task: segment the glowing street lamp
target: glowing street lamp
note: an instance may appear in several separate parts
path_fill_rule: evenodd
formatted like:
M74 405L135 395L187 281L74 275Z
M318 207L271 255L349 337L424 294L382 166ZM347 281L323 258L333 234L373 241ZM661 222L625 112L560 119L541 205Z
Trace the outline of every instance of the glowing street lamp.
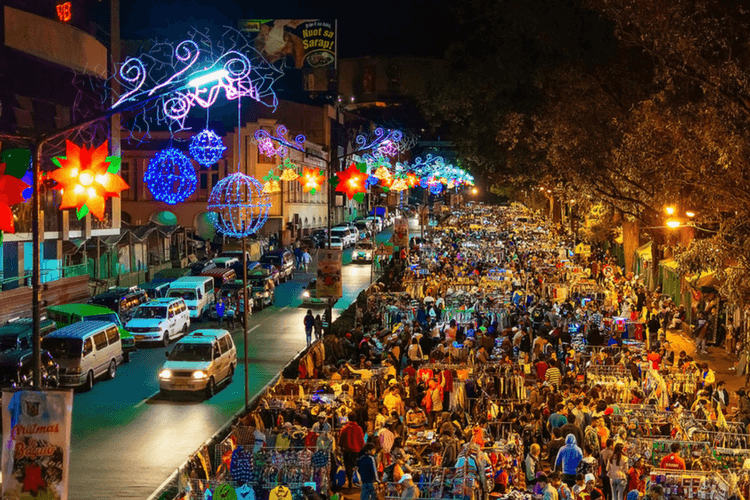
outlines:
M669 215L673 215L675 212L675 208L672 206L667 206L665 209L666 213Z
M667 226L670 228L676 228L680 226L681 224L681 222L679 220L675 219L670 219L666 221Z
M686 216L691 218L695 216L695 213L691 211L686 211Z
M229 76L229 72L225 69L222 68L208 73L201 74L189 80L188 85L192 87L200 87L206 84L221 80Z
M478 190L477 188L473 188L472 190L472 194L476 195L477 193L478 195Z

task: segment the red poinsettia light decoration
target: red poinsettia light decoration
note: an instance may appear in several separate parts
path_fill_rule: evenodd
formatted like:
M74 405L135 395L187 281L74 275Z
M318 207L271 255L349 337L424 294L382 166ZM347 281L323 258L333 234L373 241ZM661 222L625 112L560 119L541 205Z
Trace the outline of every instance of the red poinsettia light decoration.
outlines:
M6 174L6 163L0 163L0 231L11 233L15 232L13 217L11 206L25 201L22 194L24 189L28 189L29 185L14 176Z
M325 181L325 177L319 169L303 167L303 175L297 179L302 185L304 192L309 192L313 194L320 189L321 185Z
M406 177L406 182L409 188L413 188L419 184L419 179L415 174L411 173L408 173Z
M338 183L335 191L345 193L350 200L354 198L358 193L363 193L366 191L365 182L368 177L367 173L360 171L354 162L345 171L335 173L338 178Z
M107 140L97 148L88 149L84 146L79 147L70 141L66 141L66 157L55 159L60 168L54 171L50 172L49 176L59 184L55 187L61 190L62 196L61 209L70 208L77 208L80 214L84 206L96 217L102 221L104 217L106 199L114 196L119 197L121 191L128 189L128 185L116 172L120 168L109 168L115 161L119 162L119 158L107 156L108 146Z

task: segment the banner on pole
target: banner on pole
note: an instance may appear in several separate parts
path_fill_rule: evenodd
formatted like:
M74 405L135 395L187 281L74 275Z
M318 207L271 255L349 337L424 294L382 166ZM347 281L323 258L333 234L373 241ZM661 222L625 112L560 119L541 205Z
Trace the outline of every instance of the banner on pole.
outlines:
M317 298L333 298L338 299L342 297L342 251L335 249L324 249L319 251L318 256L318 266L317 271L316 294Z
M400 217L395 219L394 225L393 240L392 240L394 245L403 248L407 247L409 242L409 236L408 219Z
M2 500L29 500L42 498L52 500L66 500L68 496L70 442L73 396L72 391L23 391L2 391L3 452L2 457Z

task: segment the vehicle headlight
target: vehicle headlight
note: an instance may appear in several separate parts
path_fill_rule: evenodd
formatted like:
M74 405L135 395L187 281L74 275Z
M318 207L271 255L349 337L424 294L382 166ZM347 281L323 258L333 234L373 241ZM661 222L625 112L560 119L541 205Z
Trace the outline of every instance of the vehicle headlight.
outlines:
M193 378L198 379L202 379L206 377L206 376L205 372L198 370L200 371L195 371L192 376Z
M171 370L167 369L163 369L159 374L159 378L165 379L169 379L172 377L172 373Z
M161 331L161 327L160 326L158 327L152 327L148 328L148 331L153 332L159 332Z
M76 367L70 368L69 367L66 371L67 374L78 375L80 375L82 372L82 368L79 366Z
M305 298L309 298L310 296L309 290L308 292L307 290L303 292L303 297Z

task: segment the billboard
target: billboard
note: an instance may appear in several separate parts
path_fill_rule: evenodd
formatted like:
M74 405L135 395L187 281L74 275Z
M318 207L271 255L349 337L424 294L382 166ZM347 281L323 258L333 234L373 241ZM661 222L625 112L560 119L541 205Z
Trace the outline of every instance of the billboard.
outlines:
M409 232L408 219L400 217L395 219L394 226L393 236L392 241L394 245L400 248L408 247L409 241Z
M298 69L336 67L337 60L336 33L336 21L315 19L253 19L240 21L240 30L249 38L254 40L255 49L271 64L282 62L285 66Z
M72 391L36 391L24 390L16 392L2 391L3 452L2 457L2 500L27 500L43 498L51 500L66 500L68 496L70 441L73 395Z
M320 249L318 255L316 294L317 298L335 298L337 299L342 297L342 251L337 249Z

